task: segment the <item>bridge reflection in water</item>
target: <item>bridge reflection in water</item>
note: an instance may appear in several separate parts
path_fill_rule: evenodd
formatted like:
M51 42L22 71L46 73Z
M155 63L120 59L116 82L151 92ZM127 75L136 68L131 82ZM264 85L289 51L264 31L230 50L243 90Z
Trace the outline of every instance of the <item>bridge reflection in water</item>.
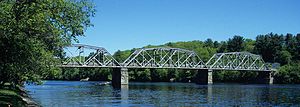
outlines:
M217 53L215 54L205 63L197 53L193 51L184 49L176 48L159 47L155 48L141 48L134 51L126 60L121 63L116 60L105 48L80 44L74 44L70 46L64 48L65 56L62 60L60 67L91 67L112 68L112 83L114 87L121 88L121 85L125 85L128 84L128 69L135 68L146 68L151 70L158 69L170 69L170 68L190 70L197 70L197 79L196 83L201 84L212 84L213 82L212 72L216 70L223 70L246 71L253 71L259 73L259 77L256 83L260 83L273 84L273 72L277 69L271 69L268 64L264 62L261 56L257 55L247 52L239 52Z

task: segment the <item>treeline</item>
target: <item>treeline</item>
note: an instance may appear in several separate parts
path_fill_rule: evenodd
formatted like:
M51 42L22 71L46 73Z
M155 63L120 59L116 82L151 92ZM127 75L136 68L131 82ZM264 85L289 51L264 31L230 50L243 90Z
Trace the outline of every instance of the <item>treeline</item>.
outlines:
M245 51L261 55L266 63L274 63L281 66L275 74L275 83L300 83L300 40L300 34L295 35L291 34L285 34L287 35L270 33L263 35L258 35L255 40L245 38L241 36L234 36L226 41L213 41L212 39L208 39L204 41L197 41L199 40L184 42L171 42L161 45L155 46L151 45L145 46L145 48L156 47L169 47L186 49L195 51L201 58L204 62L208 61L211 56L215 53L222 52L230 52ZM156 82L163 81L170 81L170 80L182 82L192 82L196 79L195 76L197 72L192 70L168 69L155 69L154 71L150 71L150 69L129 69L130 81L152 81ZM45 79L56 79L73 80L77 80L88 77L92 80L111 80L111 69L89 68L82 69L72 68L74 69L68 68L70 69L64 69L56 76L50 77ZM213 72L214 82L247 82L256 79L257 73L255 72L224 71L217 71ZM137 49L132 49L130 50L121 51L119 50L114 53L114 57L117 61L122 62L133 52Z

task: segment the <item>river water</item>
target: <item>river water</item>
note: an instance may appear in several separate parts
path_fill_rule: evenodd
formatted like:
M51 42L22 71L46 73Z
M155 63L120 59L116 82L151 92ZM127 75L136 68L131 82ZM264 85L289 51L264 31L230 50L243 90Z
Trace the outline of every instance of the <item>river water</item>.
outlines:
M113 89L111 85L99 85L100 81L96 82L64 81L45 81L43 85L26 85L25 87L31 96L36 102L45 107L65 107L86 106L90 107L113 106L146 106L150 107L155 106L300 106L300 85L260 85L228 84L199 85L192 83L155 83L135 82L131 82L127 87L125 86L120 90Z

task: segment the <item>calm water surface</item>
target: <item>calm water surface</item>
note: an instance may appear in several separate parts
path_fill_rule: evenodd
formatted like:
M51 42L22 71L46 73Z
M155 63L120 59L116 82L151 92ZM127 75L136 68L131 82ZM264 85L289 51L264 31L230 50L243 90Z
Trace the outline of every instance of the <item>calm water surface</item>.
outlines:
M130 85L119 90L114 89L109 85L101 86L96 84L101 82L63 81L45 81L44 85L35 86L37 85L26 85L26 88L33 99L41 105L46 107L87 106L97 107L102 106L300 106L300 85L254 85L232 84L197 85L192 83L144 83L130 82Z

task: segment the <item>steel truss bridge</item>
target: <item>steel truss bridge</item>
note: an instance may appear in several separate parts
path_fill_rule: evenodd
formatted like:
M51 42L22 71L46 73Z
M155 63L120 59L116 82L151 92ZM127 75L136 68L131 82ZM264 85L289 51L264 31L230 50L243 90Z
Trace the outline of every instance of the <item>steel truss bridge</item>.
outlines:
M65 57L62 61L61 67L98 67L121 68L165 68L188 69L199 69L222 70L237 70L242 71L240 70L253 71L272 71L268 64L264 62L261 56L257 55L247 52L238 52L218 53L214 54L209 60L210 61L205 62L193 51L177 48L168 48L164 47L150 48L143 48L135 50L124 62L118 62L105 48L80 44L74 44L65 48Z

